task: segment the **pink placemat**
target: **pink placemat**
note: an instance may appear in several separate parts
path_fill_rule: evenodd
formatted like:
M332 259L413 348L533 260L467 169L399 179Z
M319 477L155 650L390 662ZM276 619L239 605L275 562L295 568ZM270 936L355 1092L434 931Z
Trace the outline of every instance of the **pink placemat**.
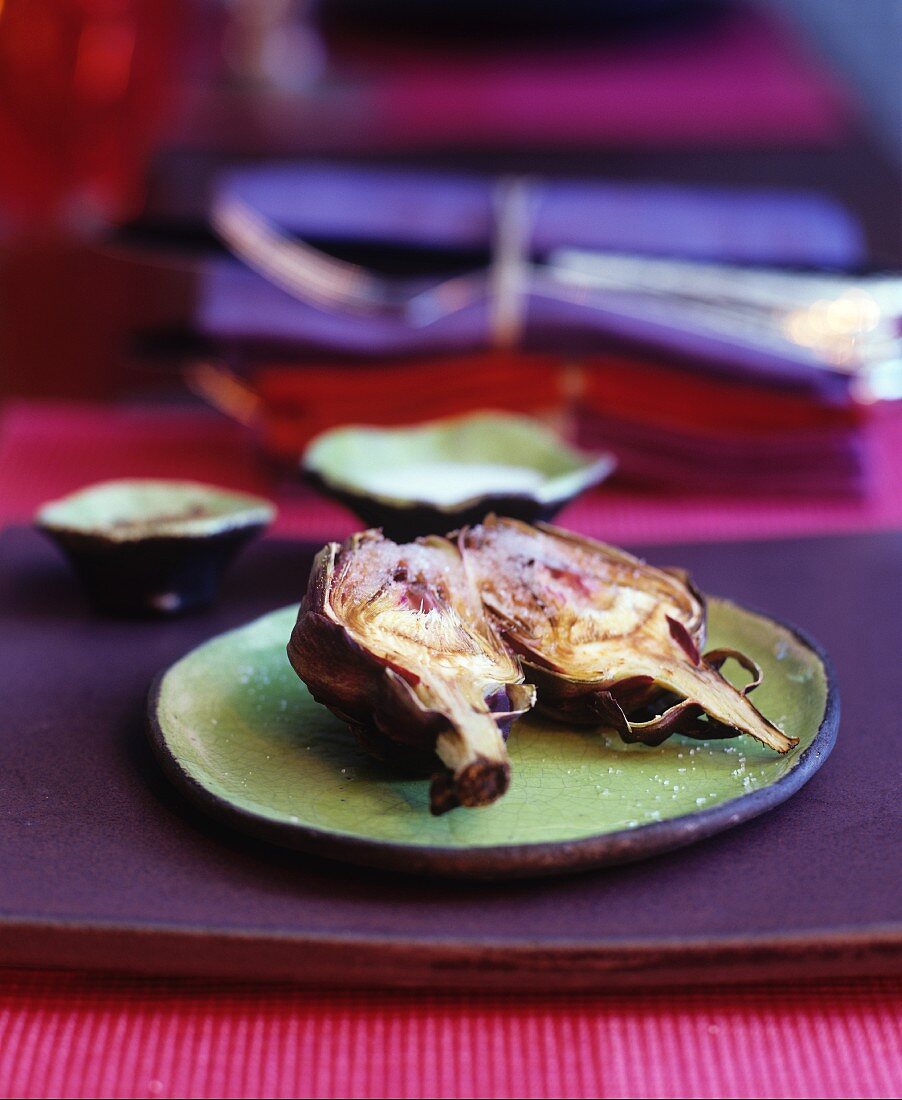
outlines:
M0 975L0 1096L226 1097L281 1096L591 1097L894 1096L902 1090L902 987L895 981L863 980L824 987L646 992L553 998L383 993L315 993L282 987L8 971ZM251 457L241 430L198 411L18 405L8 408L0 435L0 520L23 520L42 501L102 477L150 475L192 477L241 488L271 491L264 468ZM898 485L902 454L898 415L888 410L875 439L879 456L874 496L863 502L786 501L724 502L715 498L637 496L605 489L569 509L564 522L612 540L646 542L673 539L747 537L898 526L902 518L902 493ZM321 539L353 529L350 515L300 489L280 491L280 532Z
M836 140L852 114L852 103L832 74L805 47L790 25L753 10L734 12L704 28L630 46L588 44L581 50L570 44L558 49L489 51L472 57L387 49L380 58L377 47L346 75L363 77L359 109L365 119L368 105L382 124L374 130L384 139L386 130L401 145L497 144L559 147L615 143L622 145L820 143Z
M115 408L93 405L45 405L21 403L8 406L0 428L0 521L27 521L42 502L101 478L129 476L186 477L272 495L281 507L275 533L318 540L344 537L360 525L349 512L299 485L275 485L261 461L254 454L247 432L211 413L189 408ZM902 405L876 409L870 442L873 452L872 492L864 499L748 495L726 496L691 492L640 492L605 486L568 507L558 519L564 525L608 541L633 544L678 541L754 538L895 528L902 524Z
M669 992L548 998L386 993L309 993L289 988L89 977L78 975L6 972L0 987L0 1085L4 1096L145 1097L891 1097L902 1087L898 985L874 980L824 987Z

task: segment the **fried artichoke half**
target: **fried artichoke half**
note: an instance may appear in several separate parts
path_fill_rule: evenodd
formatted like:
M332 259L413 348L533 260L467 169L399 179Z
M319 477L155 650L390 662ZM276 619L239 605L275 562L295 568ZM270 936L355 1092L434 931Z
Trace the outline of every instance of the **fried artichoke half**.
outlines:
M797 743L766 719L746 697L762 680L757 664L736 650L721 649L701 655L705 637L705 602L683 570L655 568L619 549L543 524L533 527L515 520L489 517L480 525L463 530L457 537L467 572L506 643L519 655L529 680L537 685L540 709L559 719L581 724L613 727L625 741L657 746L674 732L700 739L727 738L745 732L781 754ZM738 691L718 671L728 657L736 660L753 676L750 684Z
M429 798L433 814L440 814L459 806L474 807L488 804L505 794L511 773L504 739L513 721L533 706L536 689L526 685L518 659L500 641L464 571L457 547L449 540L434 536L400 546L373 529L353 536L343 544L330 543L318 554L288 647L289 660L314 697L351 725L363 747L375 756L410 770L434 772Z

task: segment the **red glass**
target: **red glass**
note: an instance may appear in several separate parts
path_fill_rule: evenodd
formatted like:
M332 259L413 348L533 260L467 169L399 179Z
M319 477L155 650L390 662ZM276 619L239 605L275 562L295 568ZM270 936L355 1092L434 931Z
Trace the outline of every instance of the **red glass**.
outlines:
M0 0L0 225L77 225L127 216L139 196L142 170L164 112L174 37L175 0Z

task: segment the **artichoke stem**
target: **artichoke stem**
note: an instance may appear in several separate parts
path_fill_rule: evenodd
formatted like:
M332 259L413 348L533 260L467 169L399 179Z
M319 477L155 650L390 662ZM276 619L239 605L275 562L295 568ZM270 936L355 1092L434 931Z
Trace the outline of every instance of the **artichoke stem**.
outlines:
M444 693L447 699L447 715L453 729L441 733L436 740L435 752L449 771L434 776L430 793L432 814L441 814L458 806L475 807L489 804L502 796L509 786L510 768L503 738L491 714L474 710L463 700L447 698L451 693Z

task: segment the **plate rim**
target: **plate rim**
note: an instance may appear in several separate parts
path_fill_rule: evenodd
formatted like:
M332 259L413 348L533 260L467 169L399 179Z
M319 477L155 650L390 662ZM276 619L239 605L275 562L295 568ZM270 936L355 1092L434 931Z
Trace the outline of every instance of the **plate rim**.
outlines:
M415 875L494 880L554 876L636 861L684 847L759 816L786 801L802 787L824 763L835 745L840 717L840 700L835 670L828 653L803 629L759 610L722 597L708 596L707 600L729 605L783 628L818 658L824 668L826 687L824 712L814 737L790 770L768 785L705 809L630 828L568 840L466 847L416 845L338 833L299 822L276 821L241 807L214 793L187 772L169 746L158 716L160 694L165 677L188 655L229 631L224 631L196 645L156 675L147 694L146 729L154 755L172 785L218 822L278 846L361 866ZM237 631L284 608L277 608L231 629Z

